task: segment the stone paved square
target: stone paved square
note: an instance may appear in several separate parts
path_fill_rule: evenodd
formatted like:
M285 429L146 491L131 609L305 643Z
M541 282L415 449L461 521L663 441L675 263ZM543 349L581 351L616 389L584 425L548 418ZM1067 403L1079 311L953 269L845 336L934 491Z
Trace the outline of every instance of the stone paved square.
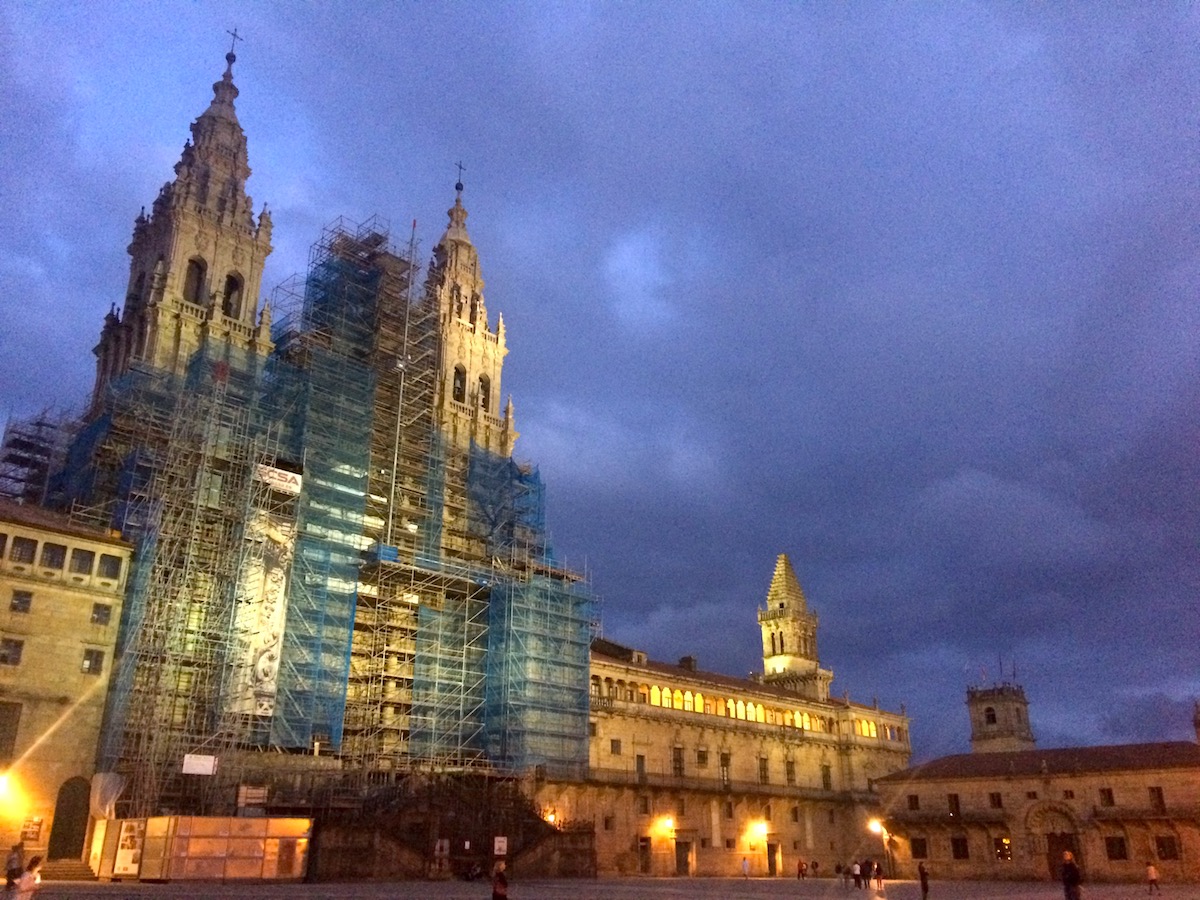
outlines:
M517 877L510 883L511 900L784 900L919 900L920 890L914 881L887 882L884 891L848 889L830 879L811 880L707 878L677 879L618 879L522 881ZM239 900L246 897L267 900L490 900L490 887L485 881L459 882L406 882L363 884L151 884L46 882L37 900L176 900ZM933 882L929 900L1058 900L1063 896L1060 885L1050 882ZM1145 896L1146 888L1140 884L1085 885L1084 900L1115 900ZM1200 890L1195 885L1165 885L1161 896L1173 900L1200 900Z

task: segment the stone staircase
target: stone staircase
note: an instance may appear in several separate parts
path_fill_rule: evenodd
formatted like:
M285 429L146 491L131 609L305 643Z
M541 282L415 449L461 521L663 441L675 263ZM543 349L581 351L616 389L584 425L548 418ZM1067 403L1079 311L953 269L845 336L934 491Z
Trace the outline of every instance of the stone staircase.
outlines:
M40 871L41 876L44 881L97 881L96 876L87 864L77 859L59 859L45 862Z

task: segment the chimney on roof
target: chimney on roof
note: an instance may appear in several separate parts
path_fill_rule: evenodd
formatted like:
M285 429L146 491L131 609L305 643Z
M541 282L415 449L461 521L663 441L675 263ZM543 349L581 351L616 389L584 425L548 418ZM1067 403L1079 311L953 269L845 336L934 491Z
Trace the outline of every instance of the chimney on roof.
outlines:
M684 669L692 672L696 671L696 657L689 655L680 658L679 662L679 666Z

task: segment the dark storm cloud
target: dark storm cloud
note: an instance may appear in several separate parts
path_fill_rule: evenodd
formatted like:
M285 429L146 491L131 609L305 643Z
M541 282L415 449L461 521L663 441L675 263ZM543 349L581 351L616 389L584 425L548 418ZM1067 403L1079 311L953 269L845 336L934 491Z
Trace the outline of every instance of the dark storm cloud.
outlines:
M1018 664L1042 744L1178 737L1200 683L1196 664L1200 439L1200 251L1197 228L1197 12L1186 7L904 6L629 5L568 3L489 6L137 6L92 17L87 9L36 5L6 11L3 198L0 270L12 300L1 308L0 380L5 405L20 412L87 393L91 345L105 310L122 294L128 224L165 178L221 67L221 34L235 20L249 38L235 68L254 175L249 190L275 217L269 284L305 267L306 245L334 215L389 217L400 242L416 217L424 256L443 229L457 160L465 162L470 231L481 253L490 310L504 313L510 345L503 389L514 394L523 455L538 461L548 484L550 524L561 556L588 569L604 602L604 633L669 660L694 652L703 666L741 675L761 664L754 610L765 595L777 552L789 553L821 622L821 657L854 699L908 706L919 756L964 746L963 688Z

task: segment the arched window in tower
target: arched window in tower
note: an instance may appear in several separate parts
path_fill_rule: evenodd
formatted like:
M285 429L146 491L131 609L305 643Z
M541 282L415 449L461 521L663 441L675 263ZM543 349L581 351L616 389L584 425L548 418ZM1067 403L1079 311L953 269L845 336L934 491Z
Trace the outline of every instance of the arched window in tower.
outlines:
M480 297L478 293L473 293L471 298L470 309L470 321L472 325L476 325L478 322L480 307Z
M780 632L779 637L779 653L781 654L785 653L784 638L784 634Z
M222 307L222 311L225 316L240 320L242 309L243 279L236 273L229 273L225 280Z
M185 301L202 306L207 304L207 299L205 295L207 267L205 262L199 258L193 258L188 261L184 283L183 296Z
M479 379L478 387L479 401L480 408L487 412L491 410L490 380L487 375L482 375Z
M462 319L464 311L461 290L460 286L456 284L451 287L451 299L454 318Z
M985 724L994 725L997 723L997 718L995 710L993 707L987 707L984 711Z
M462 403L466 403L466 372L465 367L460 364L456 366L454 370L452 390L452 397L455 402Z
M771 633L770 637L771 645L771 655L773 656L777 654L776 645L776 638L775 633Z

